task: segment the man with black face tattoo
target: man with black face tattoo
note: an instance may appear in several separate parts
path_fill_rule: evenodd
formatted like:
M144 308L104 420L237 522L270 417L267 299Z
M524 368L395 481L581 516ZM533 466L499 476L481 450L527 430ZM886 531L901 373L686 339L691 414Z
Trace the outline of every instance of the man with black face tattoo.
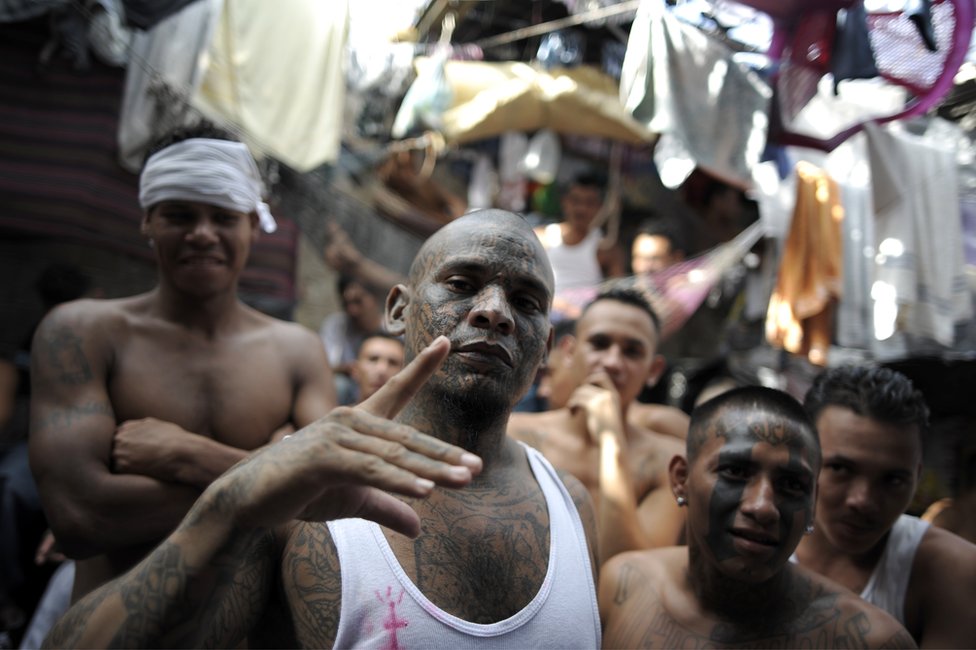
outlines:
M837 585L789 562L789 557L813 521L817 474L821 461L816 431L799 403L786 393L763 387L735 388L697 407L692 414L685 455L673 458L670 468L672 490L678 503L688 508L686 528L688 546L623 553L610 560L601 570L600 606L605 648L693 648L704 647L787 648L916 647L911 637L892 617Z
M587 544L595 525L586 490L570 477L564 483L539 453L506 437L505 428L512 408L531 383L551 341L552 273L543 248L522 217L495 209L468 214L444 226L425 243L412 266L407 284L394 286L386 301L387 330L404 336L407 366L357 407L343 407L246 460L216 480L201 496L177 530L137 567L78 602L55 628L47 642L64 647L235 646L247 636L251 647L597 647L601 639L594 584L594 561Z

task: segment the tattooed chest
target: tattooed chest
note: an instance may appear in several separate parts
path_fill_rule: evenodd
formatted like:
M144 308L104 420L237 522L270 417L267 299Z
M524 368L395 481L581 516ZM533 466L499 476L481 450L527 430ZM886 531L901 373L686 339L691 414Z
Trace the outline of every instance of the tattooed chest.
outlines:
M407 574L428 599L443 610L468 621L485 624L508 618L524 608L540 590L548 568L549 540L547 521L534 517L509 519L495 517L467 517L457 523L443 535L426 535L410 546L394 549Z

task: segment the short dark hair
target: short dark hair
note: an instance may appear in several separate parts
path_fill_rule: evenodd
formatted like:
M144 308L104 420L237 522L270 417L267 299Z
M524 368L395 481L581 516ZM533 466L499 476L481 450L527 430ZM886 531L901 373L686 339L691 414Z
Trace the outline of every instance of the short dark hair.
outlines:
M687 251L687 247L684 242L684 238L677 225L661 218L648 218L641 221L638 226L635 234L635 238L640 235L663 237L669 241L672 251Z
M751 385L734 388L719 394L694 408L691 413L686 444L687 459L690 463L697 455L706 440L705 432L708 426L724 412L730 409L747 409L772 415L794 423L809 436L814 443L819 457L819 438L813 421L801 403L788 393L780 390L758 385Z
M369 340L379 338L394 341L398 343L402 346L404 346L404 342L401 336L395 335L382 330L376 330L364 336L357 347L356 354L357 358L364 344Z
M204 120L192 125L178 127L168 132L159 138L150 145L143 161L143 165L154 154L170 146L182 141L195 138L205 138L237 142L241 140L229 130Z
M574 175L566 186L566 190L576 186L594 188L598 190L602 194L607 186L606 178L600 174L592 172L586 172Z
M356 276L342 273L338 275L337 284L337 289L340 296L352 285L358 285L368 290L366 283Z
M650 317L657 333L661 334L661 325L660 318L643 292L635 288L620 286L613 286L602 290L590 301L583 308L579 318L586 314L590 307L600 301L612 300L637 307L647 313Z
M804 406L815 423L823 409L829 406L838 406L846 408L861 416L900 426L916 425L920 434L928 430L930 412L922 393L916 389L910 379L901 373L883 366L863 365L845 365L824 370L814 380L804 399Z

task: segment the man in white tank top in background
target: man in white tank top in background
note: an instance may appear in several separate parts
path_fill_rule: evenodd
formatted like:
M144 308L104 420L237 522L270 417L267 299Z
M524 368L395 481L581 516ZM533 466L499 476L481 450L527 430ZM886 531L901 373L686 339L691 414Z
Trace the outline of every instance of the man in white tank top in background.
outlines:
M343 407L236 466L207 489L175 532L136 568L81 600L57 625L46 642L53 647L237 646L247 637L249 647L482 648L599 647L601 636L595 589L595 522L588 494L580 482L568 476L560 478L541 454L505 436L511 410L528 388L551 343L552 273L542 246L522 217L502 210L483 210L462 216L441 228L424 244L412 265L407 283L394 286L386 301L386 329L404 338L408 366L357 407Z
M823 455L814 533L802 540L795 554L800 564L838 582L893 615L907 628L921 648L976 648L976 546L904 512L913 497L922 469L922 437L928 426L928 409L921 394L906 376L884 367L843 366L826 370L816 378L805 398L805 406L818 429Z
M546 251L553 269L555 287L554 316L568 308L562 304L561 297L566 290L596 288L605 278L622 277L625 273L624 255L616 242L607 241L597 222L597 218L604 201L604 184L602 179L595 175L580 175L572 179L561 196L562 222L537 227L535 230Z

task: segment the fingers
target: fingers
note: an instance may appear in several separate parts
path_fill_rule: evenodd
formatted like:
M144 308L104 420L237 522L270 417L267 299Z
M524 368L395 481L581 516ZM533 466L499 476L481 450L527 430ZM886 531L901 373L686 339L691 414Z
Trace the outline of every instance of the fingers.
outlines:
M615 387L609 375L604 371L597 371L587 376L584 385L596 386L608 390L615 390Z
M433 341L404 368L394 376L379 390L357 407L374 415L386 418L393 418L417 392L422 385L434 374L449 353L450 343L446 337L440 336Z
M421 526L419 517L413 509L395 497L377 490L372 490L364 503L357 516L371 521L412 538L416 538L421 533Z
M364 454L363 463L379 461L441 485L460 487L468 483L481 469L481 459L463 449L419 432L408 426L350 411L336 414L337 423L344 426L331 434L332 440L344 449Z

